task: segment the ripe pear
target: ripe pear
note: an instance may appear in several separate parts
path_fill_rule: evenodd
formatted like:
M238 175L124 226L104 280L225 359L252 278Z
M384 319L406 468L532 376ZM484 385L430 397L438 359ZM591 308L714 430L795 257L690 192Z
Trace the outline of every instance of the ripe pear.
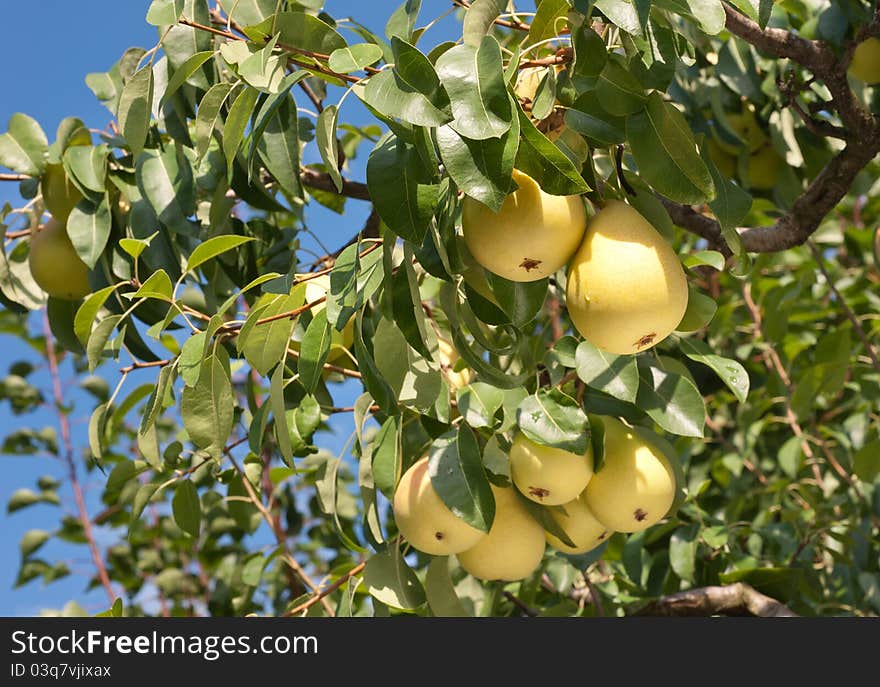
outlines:
M620 201L611 200L591 219L583 242L569 264L566 303L570 317L578 331L596 347L615 354L633 354L651 347L666 338L680 322L687 308L688 289L684 271L674 251L650 223L632 207Z
M354 338L354 323L351 319L343 328L341 333L331 324L331 338L330 349L327 359L327 363L336 364L340 361L349 360L349 354L345 351L353 346ZM306 303L312 303L329 295L331 285L329 274L325 274L305 282L305 297ZM310 309L313 316L326 308L326 300L314 306ZM300 348L300 340L294 340L291 347L297 352ZM300 278L309 275L295 275Z
M527 577L539 567L545 550L544 529L530 514L512 487L502 488L491 485L495 501L495 517L489 533L474 546L457 556L462 567L473 576L485 580L515 581Z
M673 503L676 493L676 483L675 472L668 456L651 442L646 441L643 434L635 431L618 420L610 417L602 417L605 433L605 462L601 469L594 475L584 492L585 501L598 520L611 530L623 532L636 532L646 529L660 521L666 515Z
M60 299L71 300L79 300L91 292L88 278L89 268L79 257L75 250L64 225L53 217L44 224L42 229L32 233L30 241L29 266L32 275L37 284L49 295Z
M772 190L776 185L785 160L768 143L757 152L749 156L748 165L748 179L750 187L759 190Z
M455 367L460 358L458 352L450 342L444 339L438 337L438 343L437 358L442 370L452 391L466 386L470 383L472 376L471 370L466 367L456 371Z
M545 193L533 178L515 169L512 176L519 188L508 195L497 214L470 196L464 199L462 210L462 228L465 242L473 257L482 267L506 279L519 282L536 281L552 274L565 265L576 250L583 236L586 224L586 213L580 196L556 196Z
M447 555L461 552L472 547L488 535L476 529L454 514L441 499L432 486L428 468L428 457L424 457L412 465L402 476L395 491L393 502L394 519L400 532L413 547L425 553L435 555Z
M768 139L752 109L746 107L742 112L729 114L725 117L729 127L734 130L745 143L750 153L754 153L763 146L768 143ZM732 144L718 137L717 141L719 146L723 151L735 156L739 154L742 144Z
M708 154L723 177L730 179L736 175L737 167L737 160L735 156L724 150L719 142L714 139L709 139L707 143Z
M585 495L581 493L579 497L563 505L564 513L557 509L551 509L550 514L575 545L574 547L567 545L554 535L547 531L546 539L549 544L560 552L571 554L580 554L585 553L595 548L604 542L612 532L596 518L586 501Z
M860 80L869 85L880 83L880 40L876 37L871 37L858 44L853 54L852 60L848 69L848 73L853 77Z
M512 480L521 493L531 500L544 505L558 505L566 503L577 497L587 485L593 475L593 464L592 447L590 446L585 454L580 455L556 448L540 445L530 440L522 434L518 434L513 441L509 455Z
M83 199L83 195L68 177L62 165L58 163L48 165L40 180L40 188L47 211L61 223L65 223L70 213L79 201Z

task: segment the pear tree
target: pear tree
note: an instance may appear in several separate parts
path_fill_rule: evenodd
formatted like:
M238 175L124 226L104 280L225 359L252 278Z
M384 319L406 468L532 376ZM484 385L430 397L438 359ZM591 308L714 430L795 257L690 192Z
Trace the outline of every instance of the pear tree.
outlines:
M17 489L6 506L11 518L26 517L34 504L67 505L21 540L17 585L27 588L76 574L42 547L50 540L89 557L82 591L97 590L108 615L584 615L691 614L880 614L880 180L880 9L872 1L728 0L438 0L364 3L362 16L344 16L332 0L151 0L144 20L156 28L155 46L128 48L107 71L83 76L110 115L107 128L69 116L52 133L26 113L13 114L0 138L0 182L16 184L22 202L0 210L0 318L4 333L32 344L33 360L10 361L0 391L16 421L2 440L4 454L58 456L64 471ZM319 207L351 230L331 246L312 220ZM61 379L78 379L77 398ZM64 613L86 612L75 598ZM49 387L33 371L48 369Z

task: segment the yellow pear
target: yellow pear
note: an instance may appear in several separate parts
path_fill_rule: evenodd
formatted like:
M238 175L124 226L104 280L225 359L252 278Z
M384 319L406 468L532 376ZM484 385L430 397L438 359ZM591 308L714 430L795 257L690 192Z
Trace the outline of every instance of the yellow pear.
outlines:
M354 320L349 320L340 333L331 323L331 338L330 349L326 362L336 364L340 361L350 360L347 350L353 346L354 338ZM305 297L306 303L313 303L329 295L331 285L329 273L305 281ZM314 306L310 309L313 316L326 308L326 300ZM290 347L299 352L301 342L295 339ZM298 279L309 275L296 275Z
M79 201L83 199L83 195L79 190L70 180L61 164L55 163L47 165L46 169L40 180L40 188L44 203L48 212L60 222L65 223L70 213Z
M734 130L745 143L750 153L754 153L763 146L768 143L768 139L752 109L747 107L740 113L727 114L726 121L730 128ZM743 144L732 144L718 137L717 141L720 149L736 157Z
M544 505L559 505L571 501L581 493L593 475L593 461L591 445L585 454L580 455L556 448L540 445L530 440L522 434L518 434L513 441L509 455L512 480L521 493L531 500Z
M568 537L576 546L571 547L551 533L546 532L546 539L549 544L560 552L571 554L580 554L585 553L597 547L605 541L612 532L596 518L586 501L585 495L581 494L578 498L563 505L564 513L557 509L550 509L551 516L564 531Z
M852 60L848 69L848 73L855 78L860 80L867 84L875 84L880 83L880 40L876 37L871 37L858 44L854 52Z
M395 491L393 502L394 517L399 531L412 546L422 552L434 555L447 555L461 552L472 547L488 535L473 527L457 516L446 506L432 486L428 468L428 457L424 457L412 465L401 478Z
M737 166L737 160L735 156L724 150L717 140L713 139L707 140L707 147L709 156L712 160L723 177L730 179L736 176Z
M605 461L601 469L593 476L584 493L586 503L599 521L611 530L623 532L637 532L648 528L665 517L675 499L676 489L675 471L667 455L642 435L615 418L602 417L605 433Z
M473 257L481 266L499 276L518 282L531 282L549 276L565 265L578 246L583 236L587 217L580 196L556 196L545 193L533 178L515 169L512 176L519 188L508 195L497 214L470 196L464 199L462 210L462 228L465 242Z
M545 549L544 531L540 524L532 517L512 487L502 488L491 485L495 500L495 518L488 534L473 547L457 555L459 562L466 571L475 577L485 580L496 580L513 581L522 579L533 573L540 565Z
M611 200L591 219L583 242L569 264L566 303L570 317L578 331L598 348L617 354L633 354L651 347L666 338L680 322L687 308L688 290L685 274L676 254L655 228L632 207L620 201Z
M64 225L53 217L44 224L42 229L32 233L30 242L29 265L32 276L38 285L50 296L67 300L79 300L91 291L88 278L89 268L79 257L75 250Z
M470 382L472 377L471 370L466 367L456 371L455 367L460 358L458 352L450 342L442 338L438 337L438 343L437 358L443 373L452 391L467 386Z
M768 143L757 152L749 156L748 167L749 187L760 190L772 190L776 185L785 160Z

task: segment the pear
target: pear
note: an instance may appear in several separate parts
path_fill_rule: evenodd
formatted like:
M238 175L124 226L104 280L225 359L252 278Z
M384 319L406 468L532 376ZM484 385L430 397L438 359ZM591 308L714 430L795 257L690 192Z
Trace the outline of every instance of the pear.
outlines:
M599 348L614 354L633 354L651 347L666 338L680 322L687 308L688 289L684 271L674 251L653 226L632 207L620 201L611 200L592 218L582 244L570 262L568 273L566 305L573 324L584 337Z
M459 354L452 344L448 341L438 337L438 346L437 357L444 375L452 391L467 386L470 382L472 377L470 368L465 367L456 372L455 367L460 358Z
M341 333L331 323L331 337L330 348L326 362L344 366L350 359L347 349L351 349L354 341L354 320L348 320ZM329 296L331 285L329 273L305 281L305 303L312 303ZM298 337L290 343L294 350L299 351L301 343L300 339L305 330L301 330L294 336ZM310 308L313 317L326 308L326 300ZM301 278L309 276L305 274L295 276Z
M880 40L876 37L870 37L857 45L847 72L853 77L869 85L880 83Z
M551 546L561 552L569 554L582 554L600 546L613 532L599 521L589 507L583 493L577 498L565 504L560 508L550 509L551 516L564 531L575 546L571 547L549 532L546 533L546 540Z
M441 499L432 486L426 456L414 463L402 476L395 490L393 501L394 518L399 531L413 547L425 553L435 555L447 555L461 552L472 547L485 537L486 533L473 527L453 513Z
M624 532L635 532L644 530L660 521L669 511L675 499L677 488L675 470L670 461L670 456L651 442L647 441L645 435L613 418L601 417L605 432L605 463L593 477L584 492L585 502L597 519L610 530Z
M745 143L750 153L755 153L770 141L764 132L753 110L746 107L741 113L727 114L726 120L731 129L736 132ZM739 154L742 144L731 144L719 137L717 141L720 149L734 156Z
M495 501L495 518L488 534L471 548L457 555L459 562L466 571L475 577L485 580L496 580L513 581L522 579L533 573L540 565L545 549L544 529L530 514L512 487L503 488L491 485Z
M518 434L513 441L509 456L512 480L521 493L531 500L544 505L559 505L570 501L577 497L587 485L593 475L593 461L591 445L585 454L580 455L556 448L540 445L530 440L522 434Z
M506 279L519 282L537 281L552 274L565 265L580 244L586 225L586 213L580 196L556 196L545 193L533 178L518 170L513 170L513 179L519 187L507 196L497 214L473 198L465 197L462 208L462 227L464 240L472 256L482 267Z
M63 224L53 217L44 224L42 229L32 233L30 241L29 266L32 275L37 284L49 295L60 299L71 300L79 300L91 292L88 278L89 268L78 256Z
M748 179L750 187L759 190L772 190L776 185L785 160L769 144L764 146L757 152L749 156L748 163Z

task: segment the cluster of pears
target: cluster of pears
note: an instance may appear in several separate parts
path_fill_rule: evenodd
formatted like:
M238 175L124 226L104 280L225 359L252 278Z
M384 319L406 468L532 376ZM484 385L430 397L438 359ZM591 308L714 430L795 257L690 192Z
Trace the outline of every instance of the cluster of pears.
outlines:
M601 417L605 438L604 465L594 473L592 449L581 455L536 444L521 434L515 437L508 455L513 486L491 486L495 502L495 516L488 533L471 526L446 506L432 485L428 456L417 461L403 475L394 494L393 507L398 530L415 549L431 555L456 555L463 569L479 579L513 581L527 577L539 567L547 544L566 554L581 554L596 548L614 532L639 532L662 520L673 506L677 487L676 456L640 428L631 427L612 417ZM570 544L549 532L532 516L523 498L545 505Z
M759 122L752 107L745 107L741 112L728 114L726 118L728 124L744 143L747 151L746 168L746 177L749 187L758 190L770 190L775 187L784 165L784 159L776 152ZM725 141L716 134L707 143L709 154L721 174L726 177L733 178L737 176L739 162L740 146Z
M515 168L513 178L518 188L508 195L497 213L470 197L464 199L462 210L462 230L464 242L473 259L486 270L512 281L529 282L548 277L567 264L566 306L573 323L582 336L599 348L614 354L633 354L653 346L668 336L679 324L687 308L688 290L685 274L677 255L654 227L633 207L621 201L609 200L589 222L580 196L556 196L545 193L533 178Z

